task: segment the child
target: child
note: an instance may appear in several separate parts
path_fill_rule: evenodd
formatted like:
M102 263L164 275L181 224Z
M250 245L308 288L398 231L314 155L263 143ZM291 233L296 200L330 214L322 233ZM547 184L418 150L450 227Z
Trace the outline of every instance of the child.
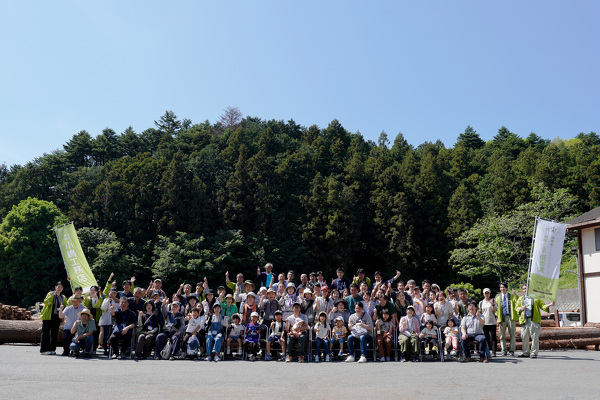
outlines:
M447 325L444 331L445 339L446 343L445 348L446 346L446 354L448 354L448 350L452 347L451 355L457 355L457 349L459 329L456 325L454 318L448 318Z
M249 355L249 360L254 361L260 346L259 345L260 334L261 330L261 326L258 322L259 316L258 312L252 312L251 317L251 322L246 325L245 334L245 341L246 351Z
M219 355L223 339L222 330L228 326L228 318L223 316L221 313L221 303L214 303L212 313L208 316L207 320L206 349L207 356L204 360L212 362L214 354L214 361L218 362L220 359Z
M234 314L231 318L233 322L227 340L227 347L226 354L229 355L231 354L231 350L230 345L232 341L237 341L238 347L237 355L240 356L242 355L242 337L245 329L244 325L240 324L241 319L239 314Z
M428 320L425 325L425 327L421 330L421 334L419 336L423 341L425 349L425 354L429 354L430 350L435 351L437 350L436 343L437 345L437 329L431 320Z
M347 329L344 323L344 318L340 316L337 316L334 321L335 325L332 330L332 340L330 344L330 350L332 350L334 341L340 344L340 350L338 354L339 358L343 356L343 348L344 342L347 336Z
M199 334L204 331L206 322L205 316L200 314L200 310L194 306L191 311L191 316L190 316L183 341L183 348L186 349L186 356L194 357L198 358L198 350L200 342Z
M390 318L389 311L387 308L382 308L381 313L381 318L378 319L376 323L376 331L377 335L376 338L378 346L379 352L380 361L382 362L391 360L390 356L391 352L391 347L393 339L393 331L395 326Z
M281 310L277 310L274 314L275 320L271 324L271 332L272 332L267 340L266 346L266 350L265 361L269 361L272 359L270 351L272 343L276 342L280 343L282 349L281 356L281 360L285 362L285 349L286 343L283 335L285 327L285 323L282 318L282 314Z
M420 322L421 320L421 326L425 326L427 321L431 321L435 326L437 323L437 319L433 311L434 310L433 305L432 303L428 303L425 307L425 312L421 317Z
M326 363L331 361L330 353L331 355L331 349L329 345L330 328L327 322L327 314L324 312L320 312L316 323L314 327L316 338L316 349L315 362L319 362L319 357L321 345L323 345L326 355Z

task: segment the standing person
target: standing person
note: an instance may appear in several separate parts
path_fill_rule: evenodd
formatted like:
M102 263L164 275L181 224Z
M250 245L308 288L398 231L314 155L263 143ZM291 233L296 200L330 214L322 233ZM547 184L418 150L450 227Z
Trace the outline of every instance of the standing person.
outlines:
M367 288L370 288L372 284L370 278L366 277L366 273L364 269L360 267L357 271L357 275L353 277L353 283L360 285L360 283L365 282L367 286Z
M554 301L545 305L541 299L534 299L528 296L528 286L523 284L523 296L518 299L517 305L519 313L519 320L521 327L521 332L523 353L518 357L526 357L537 358L539 349L539 337L541 330L541 310L549 313L549 307L554 306ZM532 340L531 351L530 353L529 339L531 335Z
M508 287L506 283L500 283L500 293L495 298L495 302L497 306L496 313L500 335L500 339L502 355L507 356L506 332L507 328L510 336L510 355L514 356L516 345L515 335L516 333L516 322L518 319L518 313L516 308L516 304L519 297L508 293Z
M373 322L370 316L364 312L364 308L362 302L357 302L355 305L355 313L351 315L348 322L348 326L350 330L350 334L348 337L348 341L349 355L345 361L346 362L355 362L354 353L354 340L358 340L360 344L360 349L361 355L358 361L360 363L367 363L366 353L367 355L367 343L373 341L372 332L373 334Z
M101 308L103 301L103 296L100 292L100 288L95 285L90 287L89 297L87 293L84 298L83 304L87 309L91 311L96 327L96 329L93 334L94 338L94 346L92 352L94 354L99 345L100 325L100 320L103 313Z
M496 316L495 314L497 310L495 300L491 296L491 290L488 288L483 289L484 299L479 302L479 307L484 318L485 323L483 327L484 334L486 337L487 343L493 357L496 357L497 340L496 327Z
M435 313L437 322L437 326L441 328L445 326L448 319L453 317L453 314L456 310L451 302L446 301L446 295L442 290L437 293L437 301L434 306Z
M108 355L109 353L108 341L112 332L113 320L112 315L110 311L111 307L114 309L118 308L119 302L117 298L117 289L113 288L107 287L108 291L108 295L103 301L101 308L103 312L100 319L99 323L102 328L103 332L103 345L104 355Z
M471 355L469 343L473 341L479 342L480 362L487 363L486 355L487 349L487 344L483 329L485 322L479 311L475 302L470 302L467 307L468 314L463 317L461 321L461 341L464 355L463 362L471 362Z
M345 289L349 289L351 283L349 279L345 277L344 276L344 269L340 267L336 269L337 278L333 280L332 279L331 289L335 289L341 292Z
M459 317L459 319L464 317L464 316L468 314L468 304L472 302L474 300L468 296L468 290L464 288L460 288L458 291L459 300L456 304L457 308L457 314Z
M244 291L244 275L240 273L239 272L236 276L236 282L231 282L229 279L229 273L230 272L226 271L226 286L232 290L233 290L233 294L235 299L237 299Z
M276 280L276 276L272 271L274 266L270 263L266 263L264 267L265 271L266 272L261 272L260 267L257 268L257 276L260 278L261 286L268 288L272 287L275 284Z
M71 334L71 329L75 323L79 316L80 312L87 309L82 305L83 297L71 297L72 305L65 307L62 304L59 309L59 318L65 318L65 323L63 329L63 352L62 356L68 356L70 353L70 346L73 338L73 334Z
M353 282L350 286L350 295L348 295L345 299L348 304L348 309L352 315L355 311L355 305L358 303L363 301L362 295L361 297L359 293L359 288L358 284L354 283Z
M56 354L57 338L61 320L59 316L59 310L62 305L64 308L67 304L67 298L62 294L63 288L62 282L60 281L56 283L54 291L49 291L44 300L44 305L41 312L42 328L42 332L40 344L40 353L43 355L52 355Z

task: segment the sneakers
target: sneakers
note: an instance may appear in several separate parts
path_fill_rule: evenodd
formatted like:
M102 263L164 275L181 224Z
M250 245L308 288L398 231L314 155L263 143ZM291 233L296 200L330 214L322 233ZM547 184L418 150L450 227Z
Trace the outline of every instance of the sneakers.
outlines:
M205 359L205 361L212 361L212 356L208 355Z
M343 352L340 350L338 354L338 357L342 357L343 356Z
M214 361L216 362L220 361L220 359L219 355L215 355L214 357Z
M503 351L502 354L502 356L507 356L508 352L507 351Z
M417 362L419 361L419 357L416 355L414 355L412 361L413 362Z
M400 361L403 362L407 362L407 361L404 355L401 355L401 357Z
M331 361L331 358L329 354L326 355L326 360L324 361L329 362Z
M488 361L485 356L480 356L480 362L484 363L488 363Z
M514 351L510 351L509 354L510 356L514 357L515 355Z
M49 351L49 353L48 351L49 355L56 355L56 351Z
M431 350L433 351L437 351L438 349L436 345L434 345Z
M42 355L52 355L52 351L48 351L40 353Z
M391 358L389 357L387 357L385 358L386 362L390 362L391 360Z
M457 352L454 348L450 353L450 355L455 356L456 356Z
M255 361L255 359L256 359L254 355L251 354L248 358L250 361Z
M537 358L537 355L532 354L531 353L530 358L534 359Z
M281 356L281 361L287 362L286 359L286 357L283 353Z
M299 356L298 359L298 363L304 363L304 356Z
M240 347L237 352L238 357L239 356L242 356L243 352L242 354L242 350Z
M467 363L471 362L471 357L469 356L462 360L462 363Z
M272 358L270 353L266 353L265 357L265 361L271 361L272 359Z
M227 347L226 354L229 355L231 354L231 348L229 347Z
M365 363L367 362L367 358L363 355L362 354L358 361L358 363Z
M517 357L519 358L528 358L531 356L528 354L522 354Z
M319 357L320 356L316 355L314 360L316 363L320 362Z
M288 363L292 361L292 359L290 355L287 355L285 358L285 362Z
M430 352L429 348L426 348L425 353L427 355L429 355Z
M380 360L380 362L385 362L386 361L385 357L381 357Z
M174 356L170 356L169 360L172 361L176 360L175 359L175 357Z
M354 356L350 355L349 354L347 358L346 358L345 362L350 363L350 362L354 362L355 360Z

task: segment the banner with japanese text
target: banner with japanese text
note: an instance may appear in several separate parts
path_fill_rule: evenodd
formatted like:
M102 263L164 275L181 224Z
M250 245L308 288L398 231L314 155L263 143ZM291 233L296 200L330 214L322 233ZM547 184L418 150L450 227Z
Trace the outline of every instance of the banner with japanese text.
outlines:
M532 298L541 299L546 302L554 301L557 294L560 270L565 234L567 225L560 223L538 219L536 228L534 245L533 245L529 285L529 294Z
M69 223L55 229L61 252L64 261L68 276L70 276L72 288L79 286L83 288L84 293L88 293L90 287L98 284L88 264L80 244L73 224Z

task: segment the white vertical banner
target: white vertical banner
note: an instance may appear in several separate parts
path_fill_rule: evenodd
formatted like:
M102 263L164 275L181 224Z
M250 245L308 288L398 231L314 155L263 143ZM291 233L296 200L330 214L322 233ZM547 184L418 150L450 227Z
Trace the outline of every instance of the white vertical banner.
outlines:
M528 293L531 297L545 301L553 301L556 299L564 241L566 230L566 224L539 219L538 218L531 258L531 262Z

